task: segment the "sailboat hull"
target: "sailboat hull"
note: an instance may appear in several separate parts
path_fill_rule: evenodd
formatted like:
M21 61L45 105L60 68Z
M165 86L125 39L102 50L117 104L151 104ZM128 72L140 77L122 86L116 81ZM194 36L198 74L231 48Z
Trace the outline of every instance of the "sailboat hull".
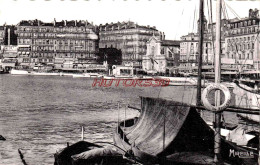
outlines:
M142 163L150 163L175 162L187 164L212 164L214 155L214 132L204 121L197 112L196 109L188 105L176 102L152 98L146 98L142 97L142 111L138 120L132 119L121 122L114 135L114 144L127 151L133 153L135 159ZM232 144L223 139L222 138L221 153L222 157L229 162L241 164L245 160L235 157L229 157L230 151L237 150ZM187 153L187 156L179 157L175 155L183 155ZM254 162L255 157L250 158ZM206 163L202 161L206 157Z

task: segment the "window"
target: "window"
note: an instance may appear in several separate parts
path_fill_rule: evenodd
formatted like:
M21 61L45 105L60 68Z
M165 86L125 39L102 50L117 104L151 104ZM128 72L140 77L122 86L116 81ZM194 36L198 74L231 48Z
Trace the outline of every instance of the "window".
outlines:
M162 54L166 53L164 52L164 48L161 48L161 54Z
M173 54L169 51L168 50L169 57L172 58L173 56Z

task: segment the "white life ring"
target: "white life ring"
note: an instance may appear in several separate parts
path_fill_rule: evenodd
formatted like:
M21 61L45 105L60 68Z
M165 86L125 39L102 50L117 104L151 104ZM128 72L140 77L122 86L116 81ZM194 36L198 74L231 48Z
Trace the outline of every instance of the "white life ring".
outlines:
M212 84L208 86L203 90L202 95L202 102L206 109L213 111L220 111L228 107L230 103L231 99L231 94L229 90L225 85L221 84ZM221 90L224 94L225 98L224 103L217 107L212 105L211 105L208 99L208 97L209 93L213 90Z

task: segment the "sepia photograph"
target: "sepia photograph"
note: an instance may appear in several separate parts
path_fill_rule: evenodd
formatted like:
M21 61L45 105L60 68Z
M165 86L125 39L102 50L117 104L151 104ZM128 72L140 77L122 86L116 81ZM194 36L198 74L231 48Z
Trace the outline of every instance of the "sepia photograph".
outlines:
M260 0L0 0L0 165L151 165L260 165L259 137L260 131Z

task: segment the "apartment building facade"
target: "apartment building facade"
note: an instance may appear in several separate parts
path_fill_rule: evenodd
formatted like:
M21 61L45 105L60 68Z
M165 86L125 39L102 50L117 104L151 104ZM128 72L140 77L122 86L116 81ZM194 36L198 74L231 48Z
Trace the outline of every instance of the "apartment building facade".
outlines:
M244 70L255 70L259 71L260 67L260 46L259 41L260 39L259 34L260 28L260 23L259 10L255 9L256 10L250 9L249 12L249 16L245 18L239 19L233 19L229 20L228 26L228 30L226 31L225 42L226 47L225 48L225 52L226 52L225 56L222 61L227 65L230 67L234 68L238 68L240 72Z
M55 20L51 23L45 23L39 20L30 20L28 21L22 21L17 25L18 41L18 52L20 61L19 62L23 65L31 67L39 63L53 65L58 69L67 67L72 68L83 68L90 64L95 63L97 54L97 45L98 37L95 31L95 26L87 21L76 21L78 20L69 21L65 20L65 21L58 22ZM69 66L65 64L72 64Z
M121 22L102 25L99 26L99 48L115 48L122 51L122 64L125 65L130 65L136 68L142 68L142 57L146 54L147 48L146 46L147 42L153 35L160 38L160 39L164 39L165 38L164 33L163 33L159 31L154 27L146 26L142 26L130 21L126 22Z

